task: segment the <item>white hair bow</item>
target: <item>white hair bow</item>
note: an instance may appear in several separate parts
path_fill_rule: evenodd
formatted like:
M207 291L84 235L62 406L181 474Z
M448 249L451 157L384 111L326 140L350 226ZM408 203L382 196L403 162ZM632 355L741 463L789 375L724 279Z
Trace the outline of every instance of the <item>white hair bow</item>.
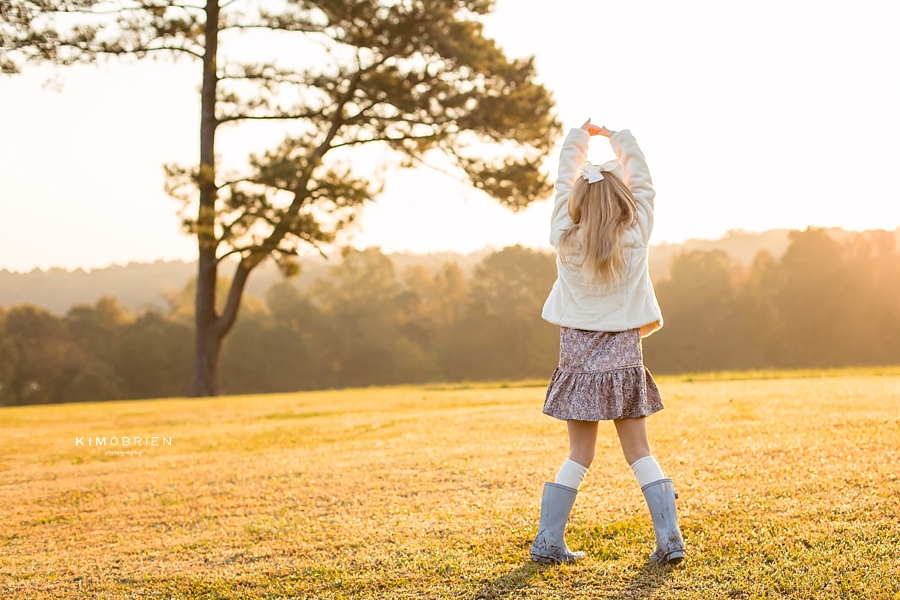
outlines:
M588 183L594 183L604 179L602 172L602 166L593 164L589 162L585 162L582 167L581 172L584 179L588 181Z
M585 162L582 167L581 173L585 180L591 183L604 179L603 173L611 173L623 180L622 165L616 158L599 165L594 165L589 162Z

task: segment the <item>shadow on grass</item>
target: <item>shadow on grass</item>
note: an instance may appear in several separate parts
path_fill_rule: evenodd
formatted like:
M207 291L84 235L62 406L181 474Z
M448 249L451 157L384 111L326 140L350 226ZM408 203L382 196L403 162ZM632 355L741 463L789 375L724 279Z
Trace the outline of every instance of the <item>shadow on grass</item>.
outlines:
M673 566L662 566L648 559L638 572L635 573L625 588L618 593L615 597L620 599L639 600L652 597L663 584L672 572L677 567Z
M556 565L547 565L526 561L514 570L484 584L480 590L471 596L472 600L499 600L507 598L518 598L518 592L529 586L533 577L537 574L547 569L560 568ZM626 587L618 592L614 597L619 599L640 600L652 597L665 582L676 567L672 566L661 566L649 560L631 578Z
M471 596L472 600L496 600L506 598L518 598L516 592L528 586L530 581L534 575L553 566L536 563L526 560L513 571L498 577L491 581L484 584L480 591Z

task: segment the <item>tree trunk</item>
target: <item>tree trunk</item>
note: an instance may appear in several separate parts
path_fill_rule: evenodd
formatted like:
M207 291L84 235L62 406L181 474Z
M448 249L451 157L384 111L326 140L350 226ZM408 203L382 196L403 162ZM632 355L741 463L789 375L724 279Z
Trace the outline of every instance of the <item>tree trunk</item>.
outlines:
M194 397L218 395L218 359L223 335L217 324L216 306L217 256L217 243L215 231L215 207L217 192L215 176L215 154L217 66L216 62L219 9L218 0L209 0L206 5L205 42L205 52L203 62L203 80L201 94L200 165L198 175L198 183L200 198L197 224L198 256L197 294L195 308L195 361L193 391Z
M193 396L198 397L219 396L218 375L218 365L222 339L214 328L208 328L207 331L202 331L198 328L196 339L195 368L193 386Z
M214 248L210 249L201 247L199 253L196 303L195 308L195 359L193 393L194 397L218 396L218 359L223 336L217 327L216 300L217 263Z

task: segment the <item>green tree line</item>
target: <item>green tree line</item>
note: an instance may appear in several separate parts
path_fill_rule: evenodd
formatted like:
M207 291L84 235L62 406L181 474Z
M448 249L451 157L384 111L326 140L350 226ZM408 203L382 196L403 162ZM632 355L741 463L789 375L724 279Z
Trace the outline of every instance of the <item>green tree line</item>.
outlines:
M270 286L263 302L249 297L222 353L222 388L225 393L257 393L358 386L446 381L548 378L558 359L558 328L540 319L541 307L556 276L554 257L516 245L487 255L468 278L454 261L436 269L414 264L398 272L390 258L376 249L346 251L343 261L303 290L287 281ZM727 369L827 367L900 364L900 255L892 233L873 231L851 235L840 243L818 228L791 232L789 249L778 259L762 250L746 268L719 250L684 251L673 258L668 279L655 283L666 327L644 341L645 363L657 374ZM189 286L180 296L172 296L168 310L150 310L134 315L122 309L114 298L105 297L92 305L78 305L61 317L29 304L0 309L0 404L9 405L175 396L191 393L194 289Z

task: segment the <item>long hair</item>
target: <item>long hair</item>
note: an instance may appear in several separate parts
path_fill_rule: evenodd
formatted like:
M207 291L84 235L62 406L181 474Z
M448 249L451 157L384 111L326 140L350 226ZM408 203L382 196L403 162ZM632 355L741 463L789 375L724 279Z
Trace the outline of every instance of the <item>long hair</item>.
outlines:
M592 183L579 176L574 184L568 203L568 213L576 225L562 234L558 246L560 260L568 267L573 256L578 255L581 259L577 266L581 267L582 275L587 280L600 280L617 283L621 280L626 266L625 251L622 239L624 233L633 223L636 216L636 202L632 193L622 180L612 172L604 171L602 180Z

